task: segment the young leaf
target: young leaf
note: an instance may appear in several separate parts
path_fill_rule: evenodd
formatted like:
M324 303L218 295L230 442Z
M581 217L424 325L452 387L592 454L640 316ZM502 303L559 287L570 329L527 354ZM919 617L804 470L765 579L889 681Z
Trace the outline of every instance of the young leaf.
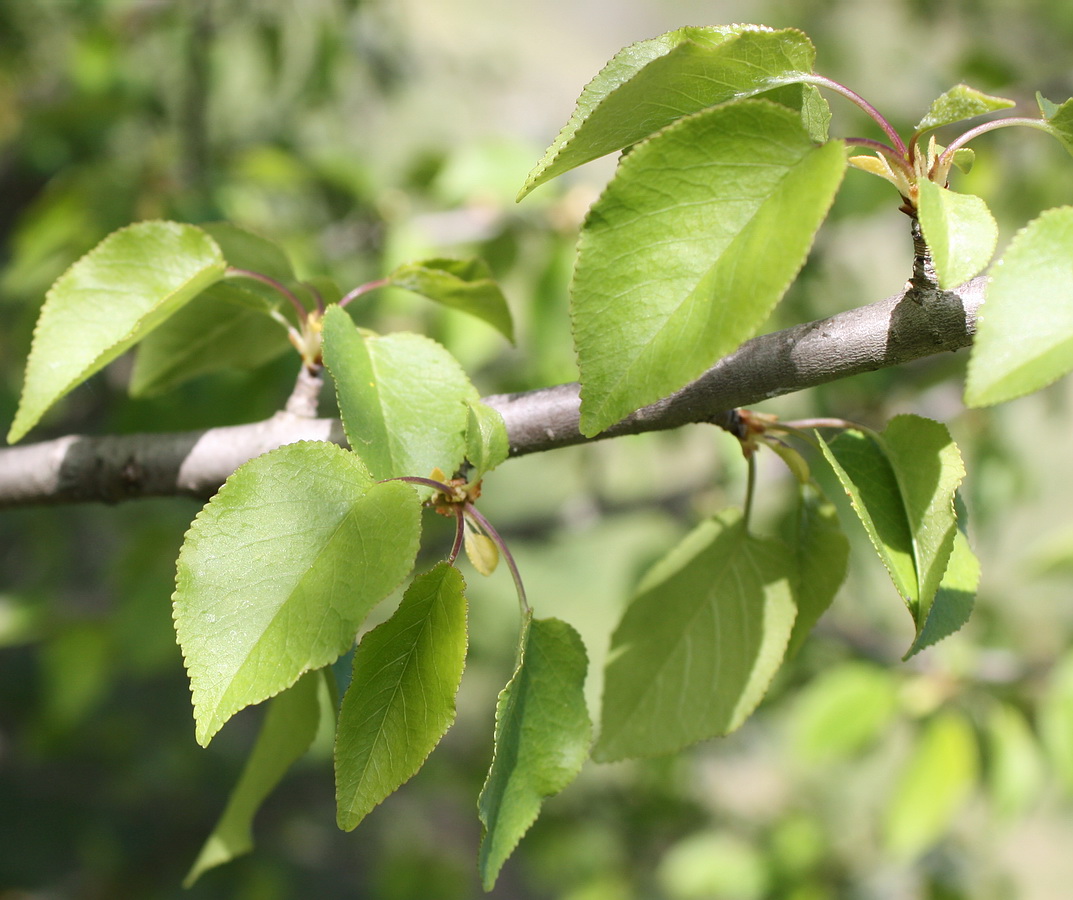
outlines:
M661 398L688 383L754 333L765 320L799 270L844 173L846 158L840 142L816 148L794 112L765 100L746 100L702 112L680 121L633 150L620 164L617 174L589 214L583 230L572 289L572 316L582 384L581 432L593 436L636 409Z
M719 104L782 87L776 99L799 108L804 103L810 133L826 131L826 104L813 88L785 90L798 76L812 72L816 50L802 32L792 29L774 30L760 26L735 25L699 28L684 28L628 47L618 53L584 89L573 115L527 178L518 200L542 183L584 163L635 144L682 117Z
M503 418L497 410L479 401L470 401L468 405L466 436L466 459L475 469L474 478L478 479L507 459L509 455L509 438Z
M21 400L7 438L11 444L21 439L57 400L123 353L195 296L224 276L226 264L219 248L205 232L193 226L157 221L134 224L112 234L68 269L49 290L35 329Z
M601 730L593 756L605 761L675 752L691 743L735 731L758 704L783 658L795 618L791 556L781 542L749 536L739 513L731 509L700 525L645 576L613 635L606 670Z
M786 653L788 657L796 653L815 624L830 605L844 580L848 565L849 543L842 530L834 507L823 495L808 485L802 485L800 500L794 522L792 546L795 563L793 586L797 613Z
M931 252L940 288L951 289L969 280L984 269L993 256L998 236L998 227L985 202L975 195L956 193L923 178L919 183L918 216L925 240Z
M376 484L355 454L328 443L303 442L278 448L241 466L198 515L188 532L178 558L174 607L175 625L191 684L198 742L205 746L234 712L274 695L293 684L304 672L330 664L349 648L365 615L401 582L412 567L420 532L420 503L412 487L396 482Z
M426 475L436 466L448 474L457 471L465 455L469 403L477 401L479 396L459 364L441 345L419 334L401 333L382 336L358 330L344 310L333 305L324 317L323 356L334 380L344 428L350 445L362 458L375 478L386 479L401 476Z
M499 558L499 549L495 542L485 534L466 528L464 535L464 545L466 554L471 563L478 573L485 576L490 576L498 566Z
M252 824L257 811L291 765L305 753L317 732L320 709L319 691L325 690L324 675L320 671L307 673L292 687L270 700L259 734L238 782L231 792L224 811L183 882L183 887L190 888L204 872L244 854L253 849Z
M1067 151L1073 154L1073 98L1066 100L1063 104L1057 105L1043 98L1041 94L1037 93L1037 100L1044 116L1047 120L1050 127L1050 131L1063 145Z
M274 243L255 233L228 222L219 221L200 225L201 230L205 231L219 246L228 265L267 276L284 284L289 284L295 280L293 269L285 251Z
M502 866L536 818L543 800L561 791L576 777L587 755L591 738L591 727L583 692L588 659L581 639L572 627L557 619L533 619L529 613L523 623L516 670L499 697L496 710L495 749L492 764L478 800L479 817L483 827L478 866L485 889L490 891Z
M899 775L885 813L884 829L886 846L898 858L911 858L926 850L946 833L953 819L968 798L975 784L979 767L979 754L972 726L961 713L951 710L937 714L924 728L903 771Z
M932 104L928 112L917 125L915 131L917 135L936 128L1002 109L1013 107L1015 102L1005 98L985 94L962 83L955 86L936 99Z
M918 640L921 636L949 561L957 530L953 496L965 473L959 453L944 425L921 417L904 415L893 418L881 434L846 431L829 444L821 441L821 449L843 486L856 513L914 619Z
M463 311L483 320L499 331L513 344L514 338L512 317L504 295L486 263L479 259L464 260L439 258L401 265L388 276L392 285L412 291L445 306Z
M1017 234L992 273L979 319L966 379L965 403L977 407L1003 402L1043 388L1073 369L1073 283L1068 266L1073 253L1073 206L1046 211Z
M443 562L414 580L392 617L364 636L354 655L352 680L343 700L338 720L335 756L338 827L350 831L379 803L414 775L454 721L456 693L460 683L467 647L465 584L457 569Z
M290 346L285 329L268 315L269 304L262 296L234 283L222 282L209 287L147 336L138 346L129 387L131 396L142 397L163 392L191 379L227 368L256 368L277 357Z

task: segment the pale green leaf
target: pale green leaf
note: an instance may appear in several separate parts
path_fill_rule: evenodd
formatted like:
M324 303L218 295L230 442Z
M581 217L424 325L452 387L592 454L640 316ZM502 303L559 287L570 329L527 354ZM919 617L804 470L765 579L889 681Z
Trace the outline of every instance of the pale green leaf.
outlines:
M498 411L478 400L469 402L466 435L466 459L475 470L474 477L478 479L507 459L509 452L509 438L503 418Z
M557 619L533 619L529 613L523 622L516 671L500 695L496 710L495 749L492 764L478 801L479 817L483 827L478 866L485 889L490 891L502 866L538 815L543 800L559 792L577 777L588 752L592 732L583 692L588 660L582 640L571 626Z
M227 862L250 851L253 847L252 824L257 811L291 765L307 751L317 731L321 705L318 694L326 690L323 672L310 672L298 680L294 686L269 701L259 734L238 782L229 795L224 811L183 882L183 887L190 888L206 870Z
M1016 235L1000 261L994 266L983 306L979 312L977 331L967 371L965 404L976 407L999 403L1039 390L1073 370L1073 279L1069 264L1073 254L1073 207L1062 207L1045 212Z
M334 380L343 424L349 442L378 480L402 476L428 476L434 467L452 475L461 464L467 450L466 437L470 403L478 400L478 394L455 359L440 345L425 336L405 332L383 336L357 330L345 311L333 305L324 317L323 356Z
M763 100L748 100L711 109L682 120L633 150L622 162L615 177L588 215L581 238L572 291L572 316L582 384L581 431L590 437L638 408L662 398L697 377L759 329L798 272L844 173L847 158L840 142L816 148L793 111Z
M1013 107L1016 103L1012 100L985 94L962 83L955 86L936 99L932 104L928 112L917 125L915 130L917 135L936 128L1002 109Z
M479 259L464 260L439 258L401 265L388 276L392 285L412 291L445 306L468 313L490 324L513 343L514 338L512 317L504 295L486 263Z
M339 827L350 831L378 804L414 775L455 719L455 696L461 680L467 647L465 585L458 570L444 562L413 580L396 612L388 620L364 636L355 653L351 683L343 699L338 721L335 754L337 813Z
M219 248L205 232L192 226L160 221L139 223L113 233L68 269L49 290L35 329L20 404L7 438L12 443L22 438L56 401L127 350L196 295L222 278L227 267Z
M784 87L812 71L816 52L805 34L793 29L773 30L762 26L737 25L681 29L629 46L618 53L584 89L573 115L527 178L519 200L537 186L581 164L635 144L682 117L719 104L779 88L774 99L800 108L804 96L804 115L810 135L825 133L828 114L825 102L812 87Z
M843 486L856 513L914 619L917 639L921 637L949 560L957 532L953 495L964 476L964 468L957 448L944 425L921 417L904 415L893 418L883 433L844 432L828 445L821 440L821 448Z
M790 743L794 757L807 764L819 762L841 762L863 751L883 734L890 724L897 709L897 685L889 670L865 662L851 661L827 669L803 687L793 702Z
M420 504L415 490L399 482L376 484L357 456L332 444L304 441L274 450L240 466L194 520L180 552L173 600L175 625L191 684L198 742L205 746L234 712L274 695L293 684L304 672L328 665L349 649L366 614L401 582L412 567L420 532Z
M1038 799L1046 783L1046 772L1039 742L1024 714L1016 706L996 701L988 711L986 722L986 784L991 805L998 815L1006 819L1018 818Z
M1073 97L1060 104L1055 104L1043 98L1041 94L1037 93L1037 100L1049 126L1049 130L1063 145L1067 151L1073 154Z
M228 368L253 369L275 358L290 347L285 329L267 314L269 306L263 297L233 283L222 282L210 286L142 340L138 346L129 387L131 396L142 397L163 392L193 378Z
M969 280L985 268L993 256L998 236L998 227L985 202L975 195L957 193L927 180L921 180L919 184L918 215L925 240L931 252L940 288L951 289Z
M1049 675L1047 686L1039 706L1039 725L1042 742L1054 772L1067 793L1073 793L1073 652L1068 652L1055 664Z
M692 743L736 730L758 704L782 661L795 619L792 556L781 542L749 536L738 512L731 509L697 527L645 576L614 633L607 665L600 736L593 755L606 761L675 752Z
M467 557L480 575L490 576L498 566L499 558L499 552L498 545L487 535L477 532L467 527L464 534L464 546Z
M891 796L884 813L884 834L886 847L896 858L913 858L928 849L947 833L955 817L967 801L975 785L979 767L979 755L973 727L961 713L949 709L938 714L925 725L904 768L896 778Z
M846 575L848 564L849 544L839 522L835 508L817 490L803 484L791 534L791 545L796 563L793 581L794 596L797 612L787 651L787 657L796 653L815 624L831 604Z

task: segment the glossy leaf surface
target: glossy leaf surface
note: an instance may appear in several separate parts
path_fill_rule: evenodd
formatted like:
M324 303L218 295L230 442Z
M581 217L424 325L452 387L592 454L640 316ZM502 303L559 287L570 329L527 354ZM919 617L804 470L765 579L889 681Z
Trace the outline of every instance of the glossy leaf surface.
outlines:
M526 180L519 199L540 184L586 162L633 145L679 119L715 105L782 87L775 99L799 107L804 95L812 132L825 124L826 104L812 91L783 87L802 74L811 73L816 50L803 33L793 29L774 30L760 26L738 25L681 29L630 46L620 51L584 89L573 115Z
M68 269L48 291L35 331L18 410L7 437L9 442L19 441L57 400L123 353L194 297L224 276L226 264L219 248L205 232L193 226L157 221L135 224L113 233Z
M344 310L333 305L324 317L323 344L324 359L334 379L344 428L351 447L359 454L376 480L404 476L426 476L436 467L447 473L455 472L465 457L469 404L478 400L478 394L459 364L441 345L421 335L406 333L382 335L358 331Z
M533 619L529 614L522 625L517 668L499 697L496 710L495 749L493 761L477 804L483 829L478 866L486 891L492 888L501 868L537 816L543 800L559 792L577 776L588 753L592 732L583 692L588 658L580 638L572 627L558 619Z
M747 100L709 110L680 121L635 149L623 160L613 181L590 211L583 230L572 289L572 318L582 384L581 431L590 437L636 409L661 398L688 383L758 330L799 270L840 183L847 163L841 143L816 147L793 111L763 100Z
M396 612L388 620L364 636L354 655L353 677L340 707L335 754L337 815L340 828L351 831L376 805L414 775L455 719L455 697L461 679L467 647L465 585L458 570L443 562L414 579Z
M965 401L968 406L984 406L1002 402L1039 390L1073 370L1073 280L1070 276L1069 261L1073 256L1073 207L1063 207L1045 212L1017 234L994 269L978 319L978 327L967 372Z
M984 200L974 195L957 193L927 180L919 182L918 216L925 240L931 252L940 289L951 289L969 280L985 268L993 256L998 236L998 227Z
M420 532L420 506L415 490L400 482L376 484L355 454L328 443L306 442L288 445L258 457L238 469L194 520L179 555L174 600L175 625L191 684L198 742L205 746L234 712L274 695L293 684L304 672L330 664L349 648L365 615L401 582L412 567Z
M734 731L757 706L782 661L796 616L791 584L793 565L791 555L781 542L749 536L737 511L729 510L697 527L645 576L613 635L606 671L601 730L593 756L604 761L674 752L692 743Z

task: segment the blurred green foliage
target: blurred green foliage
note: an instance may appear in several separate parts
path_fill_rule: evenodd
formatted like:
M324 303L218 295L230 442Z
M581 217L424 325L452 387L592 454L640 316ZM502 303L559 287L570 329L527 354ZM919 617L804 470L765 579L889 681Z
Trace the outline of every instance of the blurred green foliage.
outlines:
M330 276L346 289L420 256L482 255L506 289L519 327L518 349L507 348L490 327L394 290L363 297L358 319L377 330L421 330L446 343L486 391L525 389L575 378L565 303L577 225L607 171L595 166L514 206L513 196L585 82L619 46L699 19L801 26L819 47L818 70L853 86L904 127L957 80L1030 103L1034 90L1059 99L1072 94L1073 7L1063 0L729 2L703 5L657 0L526 9L472 0L311 0L298 5L280 0L41 0L0 5L0 421L11 421L33 323L48 284L113 229L138 219L231 220L285 245L300 277ZM579 782L549 804L491 896L577 900L884 897L1047 898L1073 877L1067 846L1073 835L1073 564L1067 446L1073 399L1068 382L994 412L962 411L960 355L877 373L770 403L782 415L836 414L880 427L891 414L910 410L949 422L967 460L966 505L985 577L971 624L905 666L899 664L910 630L895 593L857 534L849 583L754 718L737 734L677 758L586 767ZM328 747L319 741L257 818L255 854L208 874L188 893L178 886L222 807L255 734L260 711L244 712L205 752L197 748L169 604L176 552L197 504L153 499L124 507L14 510L0 520L0 898L461 898L477 896L475 799L490 758L494 696L510 674L516 617L507 573L471 582L472 646L455 727L419 776L350 835L336 831ZM699 518L741 498L743 468L734 441L698 428L614 441L511 462L488 477L481 507L511 542L539 613L562 617L580 630L593 657L588 699L597 703L608 636L636 577ZM298 363L288 356L256 371L210 375L153 399L128 400L129 361L121 360L69 397L37 436L181 429L265 418L285 400ZM908 275L909 237L892 191L853 172L776 324L826 315L896 291ZM1073 198L1073 168L1053 140L1006 132L978 142L976 167L954 187L984 195L1000 221L1000 249L1029 217ZM764 459L756 516L773 526L785 512L788 477L778 460ZM836 103L834 134L868 128Z

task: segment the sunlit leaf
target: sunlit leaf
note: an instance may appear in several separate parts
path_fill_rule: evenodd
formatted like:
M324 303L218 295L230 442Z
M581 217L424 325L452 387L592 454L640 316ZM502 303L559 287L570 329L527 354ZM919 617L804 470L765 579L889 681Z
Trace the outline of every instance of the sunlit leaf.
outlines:
M1039 706L1039 724L1042 741L1056 776L1068 794L1073 793L1073 653L1067 652L1054 666L1050 673L1046 689Z
M205 746L234 712L283 691L307 671L328 665L349 649L366 614L401 582L413 565L420 531L420 505L415 490L399 482L376 484L357 456L329 443L305 442L283 446L241 466L193 521L178 558L173 617L191 684L198 742Z
M514 338L512 317L504 295L486 263L479 259L462 260L439 258L401 265L388 276L392 285L412 291L450 308L457 309L481 319L495 328L513 343Z
M494 885L500 869L538 815L543 800L559 792L576 777L588 753L592 732L583 692L588 658L580 638L571 626L556 619L533 619L529 614L524 621L519 645L518 662L514 675L499 696L496 711L495 748L493 761L478 801L479 816L483 826L478 868L486 891Z
M957 193L927 180L919 182L918 216L925 240L931 252L940 288L951 289L967 281L982 271L992 258L998 238L998 227L985 202L975 195Z
M614 633L606 670L601 729L594 755L602 761L675 752L692 743L736 730L757 705L782 661L796 614L790 581L793 577L791 555L781 542L750 536L736 510L727 510L696 528L645 576Z
M291 765L307 751L317 731L320 712L319 692L326 689L322 672L310 672L298 680L295 685L269 701L259 734L238 782L230 794L224 811L183 882L184 887L191 887L204 872L253 850L252 824L257 811Z
M978 776L979 754L972 726L961 713L952 710L941 712L928 722L917 739L915 747L893 786L893 790L884 814L884 831L886 847L897 858L910 858L922 853L943 837L971 794Z
M525 181L519 200L535 187L583 163L634 145L680 118L722 103L778 88L782 88L773 98L799 108L804 100L808 132L813 135L826 132L827 105L810 85L802 95L801 86L785 87L799 75L811 73L815 57L813 45L802 32L792 29L774 30L753 24L681 29L621 50L584 89L573 115Z
M324 359L334 379L346 438L377 479L405 476L427 476L436 466L448 474L457 471L465 455L470 403L478 400L479 395L456 360L439 344L419 334L399 333L382 336L357 330L345 311L333 305L324 317L323 340Z
M414 775L455 719L455 697L461 678L467 647L465 584L457 569L443 562L430 571L414 579L396 612L388 620L364 636L354 655L353 676L340 708L335 754L337 813L339 827L351 831L374 807Z
M823 452L843 486L856 513L914 619L917 639L921 636L948 565L957 532L953 495L965 474L959 452L944 425L920 417L902 415L891 420L883 433L844 432L828 445L821 440ZM959 564L956 583L963 586L970 564L965 560L964 572Z
M498 566L499 558L499 549L493 540L486 535L475 531L467 527L464 536L464 546L467 557L480 575L490 576Z
M844 173L846 156L839 142L816 148L795 112L767 101L749 100L711 109L682 120L636 148L623 160L613 181L589 213L581 238L572 291L572 316L582 384L581 431L590 437L634 410L663 397L691 381L757 331L798 272Z
M966 379L965 401L968 406L984 406L1006 401L1043 388L1073 370L1073 284L1068 263L1073 256L1073 207L1062 207L1045 212L1016 235L998 264L993 269L985 301L979 312L977 330Z
M134 224L112 234L68 269L50 289L36 326L19 407L7 437L12 444L22 438L57 400L126 351L190 300L224 276L226 264L219 248L204 231L189 225L159 221Z
M998 110L1012 107L1016 104L1013 100L985 94L962 83L955 86L936 99L932 104L928 112L917 125L915 131L920 134L926 131Z

